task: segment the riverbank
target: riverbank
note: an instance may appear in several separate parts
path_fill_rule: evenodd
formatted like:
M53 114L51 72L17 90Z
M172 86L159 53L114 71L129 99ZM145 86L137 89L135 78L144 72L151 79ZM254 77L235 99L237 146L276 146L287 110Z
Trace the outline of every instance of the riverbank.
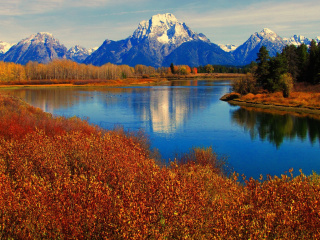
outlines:
M130 78L123 80L86 80L79 80L61 81L57 80L45 81L38 80L28 81L13 82L4 84L0 84L0 88L13 88L34 87L79 87L84 86L88 87L93 86L119 87L121 86L142 85L155 85L167 82L169 81L165 78L146 78L148 79L140 78Z
M179 75L169 75L162 77L150 77L146 78L140 77L133 77L125 79L111 80L48 80L43 80L21 81L16 81L1 83L0 81L0 88L12 88L19 87L17 88L26 87L75 87L79 86L94 87L111 87L134 86L144 86L167 84L175 80L198 80L202 79L219 80L225 80L236 79L240 78L243 74L216 73L199 73L201 74Z
M312 92L292 92L289 98L284 98L281 92L276 92L278 93L248 94L243 96L235 93L227 94L221 98L221 100L229 102L230 104L242 106L273 110L284 111L288 112L314 114L320 115L320 93Z

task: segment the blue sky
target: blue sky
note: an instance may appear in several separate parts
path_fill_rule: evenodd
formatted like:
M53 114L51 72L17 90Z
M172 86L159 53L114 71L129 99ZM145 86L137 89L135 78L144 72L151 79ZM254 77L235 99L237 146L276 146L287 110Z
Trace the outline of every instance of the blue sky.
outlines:
M205 0L201 1L191 0L75 0L1 0L0 15L0 41L16 43L22 39L38 32L49 32L68 48L78 44L87 48L100 46L105 39L116 40L124 39L132 34L142 20L148 20L154 15L160 13L173 13L180 22L185 22L194 32L203 33L215 44L232 44L239 45L246 41L253 32L259 32L266 27L274 31L282 37L289 37L296 34L312 38L320 36L320 7L319 0L292 1L284 0L270 1L254 0Z

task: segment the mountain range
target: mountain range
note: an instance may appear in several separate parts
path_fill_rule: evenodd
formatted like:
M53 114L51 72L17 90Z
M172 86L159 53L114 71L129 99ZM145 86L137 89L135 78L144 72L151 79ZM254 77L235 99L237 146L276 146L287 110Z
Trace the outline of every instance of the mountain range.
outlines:
M104 41L100 47L88 50L78 45L68 49L49 33L41 32L22 40L18 43L14 45L0 41L0 60L22 64L26 64L30 61L36 61L40 63L47 63L54 59L69 59L79 63L92 64L98 66L108 63L121 64L132 66L139 64L156 67L169 66L172 62L176 65L185 64L191 66L197 66L209 64L216 65L234 65L239 66L248 64L252 61L256 60L259 49L264 46L268 49L270 56L275 56L277 52L281 52L284 46L291 44L298 46L303 43L309 46L311 39L299 35L295 35L290 38L282 38L274 32L267 28L264 29L251 35L248 40L241 45L237 47L233 45L218 45L212 42L202 33L197 33L192 30L184 23L179 22L173 14L168 13L155 15L150 20L141 22L131 36L123 40L113 41L108 39ZM320 43L320 36L314 39Z

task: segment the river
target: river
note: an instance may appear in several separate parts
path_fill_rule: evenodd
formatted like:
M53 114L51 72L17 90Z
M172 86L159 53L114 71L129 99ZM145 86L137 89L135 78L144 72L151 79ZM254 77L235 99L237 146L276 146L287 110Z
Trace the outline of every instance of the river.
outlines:
M308 175L314 171L320 173L320 121L312 117L299 117L288 114L265 113L258 111L241 108L219 100L221 96L230 91L230 81L190 80L174 81L170 84L162 86L123 87L116 88L94 87L78 87L74 88L66 87L39 87L35 88L29 87L14 89L2 89L1 92L10 93L47 112L68 117L73 116L88 118L89 122L110 130L118 125L123 126L125 130L137 131L142 130L149 136L152 147L158 149L165 163L180 153L186 152L193 147L212 147L219 156L228 158L228 163L235 171L248 177L258 178L260 174L281 175L293 167L295 176L299 174L299 168Z

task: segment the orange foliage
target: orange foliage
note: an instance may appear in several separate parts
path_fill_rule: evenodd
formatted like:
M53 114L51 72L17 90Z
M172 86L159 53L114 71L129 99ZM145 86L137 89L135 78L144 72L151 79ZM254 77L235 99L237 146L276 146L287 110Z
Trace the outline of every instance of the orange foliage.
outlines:
M250 179L243 184L238 183L236 174L229 178L223 176L215 154L211 149L197 149L181 158L186 161L172 163L170 167L159 167L151 157L142 137L118 131L104 131L77 119L55 118L16 99L0 95L0 236L5 239L140 239L148 238L159 239L320 239L320 177L315 175L307 177L302 174L295 178L285 175L261 181Z
M192 73L194 74L198 74L198 70L195 66L193 69L192 67Z

